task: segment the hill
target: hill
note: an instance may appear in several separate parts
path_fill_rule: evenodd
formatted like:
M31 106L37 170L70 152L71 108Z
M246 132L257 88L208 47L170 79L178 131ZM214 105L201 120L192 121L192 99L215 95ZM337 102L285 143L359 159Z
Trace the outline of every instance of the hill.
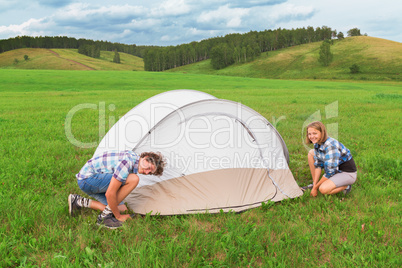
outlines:
M246 63L232 65L220 70L214 70L211 66L210 59L172 69L165 72L175 72L197 74L221 75L260 78L287 79L314 79L369 80L402 81L402 43L373 37L359 36L357 37L349 37L342 40L334 40L331 50L335 57L329 67L322 67L318 61L319 48L322 42L316 42L263 53L253 61ZM25 69L85 70L114 70L125 71L129 70L144 71L144 59L120 52L121 64L112 63L114 52L106 51L101 51L101 57L96 59L79 54L77 49L45 49L25 48L5 52L0 54L0 68ZM350 67L354 64L358 64L361 72L357 74L350 74ZM28 55L29 60L24 60L24 55Z
M335 57L329 67L322 67L318 61L319 48L322 42L316 42L268 52L264 53L253 61L241 64L236 64L220 70L215 70L211 67L210 60L200 62L169 70L167 72L177 72L199 74L223 75L260 78L299 79L348 79L371 80L402 80L401 76L402 70L402 43L372 37L362 36L356 37L349 37L342 40L334 40L331 50ZM351 74L349 67L354 64L359 65L361 72L357 74Z
M129 70L140 71L144 70L143 60L141 58L125 53L119 52L121 63L119 64L113 63L114 52L106 51L101 51L101 57L97 59L85 56L86 55L79 54L77 49L49 49L27 48L8 51L0 54L0 68L27 69L43 69L66 70L112 70L125 71ZM24 60L24 55L28 56L30 60Z

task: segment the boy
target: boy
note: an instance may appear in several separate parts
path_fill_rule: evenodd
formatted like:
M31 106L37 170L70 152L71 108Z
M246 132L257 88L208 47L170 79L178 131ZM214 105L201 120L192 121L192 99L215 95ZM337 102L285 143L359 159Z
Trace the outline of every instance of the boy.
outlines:
M113 229L121 227L123 222L130 218L129 214L120 214L128 209L122 201L139 184L139 178L137 174L152 175L158 176L162 175L165 164L163 157L160 153L144 152L140 156L132 151L108 151L94 157L87 162L76 176L79 187L87 194L95 198L97 201L82 197L76 194L70 194L68 198L70 216L73 216L76 211L84 207L102 211L97 220L97 225L103 225L108 228Z

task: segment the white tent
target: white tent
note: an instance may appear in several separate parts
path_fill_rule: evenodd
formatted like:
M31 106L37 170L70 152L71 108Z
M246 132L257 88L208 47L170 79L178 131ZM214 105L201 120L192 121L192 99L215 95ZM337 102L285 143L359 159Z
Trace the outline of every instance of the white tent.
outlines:
M203 92L192 90L174 90L158 94L144 101L136 106L128 112L109 130L100 143L94 154L96 155L109 150L130 150L134 148L139 140L157 123L170 113L187 104L206 99L217 99L213 96Z
M138 105L118 121L109 131L102 141L95 153L96 154L109 150L122 150L131 149L136 152L159 151L164 155L168 163L161 177L140 175L140 182L136 189L125 199L130 209L139 214L152 214L169 215L208 212L233 211L237 212L260 206L262 202L279 201L285 198L294 198L303 194L288 167L288 151L282 138L273 126L260 114L248 107L233 101L218 99L208 94L192 90L174 90L157 95Z

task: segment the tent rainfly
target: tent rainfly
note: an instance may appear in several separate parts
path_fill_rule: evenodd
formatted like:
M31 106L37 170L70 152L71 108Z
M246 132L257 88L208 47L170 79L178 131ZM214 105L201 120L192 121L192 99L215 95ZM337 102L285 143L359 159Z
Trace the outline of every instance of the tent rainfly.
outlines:
M220 99L208 94L193 90L172 90L154 96L137 105L118 121L107 133L96 150L94 155L111 150L132 150L138 154L150 151L160 151L168 161L162 176L139 175L140 179L139 185L124 200L130 209L139 214L166 215L188 214L193 213L239 212L256 207L267 201L279 201L286 198L294 198L303 195L288 166L289 157L287 148L282 138L273 125L253 109L236 102Z

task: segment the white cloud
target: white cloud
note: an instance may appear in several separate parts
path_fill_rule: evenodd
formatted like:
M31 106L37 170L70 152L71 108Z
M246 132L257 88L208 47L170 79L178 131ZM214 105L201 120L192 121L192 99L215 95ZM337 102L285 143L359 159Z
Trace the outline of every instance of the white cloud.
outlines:
M149 19L142 19L136 20L138 19L133 19L133 20L125 26L128 28L134 30L138 30L142 31L152 29L158 27L161 23L161 21L157 19L153 19L151 18Z
M133 43L140 45L174 45L238 32L243 33L251 30L260 31L267 29L286 28L295 28L311 26L316 27L325 25L335 30L346 33L350 28L357 27L364 33L393 40L402 40L400 29L402 8L391 4L393 0L383 0L381 7L372 1L359 1L341 0L335 3L319 0L220 0L151 0L143 1L121 0L86 0L82 2L75 0L33 0L28 2L20 0L0 0L0 38L4 39L20 35L45 35L52 36L65 35L78 38L88 38L98 40L107 40L112 42ZM364 12L357 11L364 6Z
M139 6L132 6L128 5L118 6L97 7L93 7L88 4L76 3L78 4L73 4L61 10L58 10L52 17L55 22L71 23L72 24L84 22L84 23L97 24L97 25L102 24L121 22L129 22L137 16L141 15L149 10L143 7Z
M274 7L272 12L270 16L270 20L275 23L282 22L286 22L294 20L299 20L297 21L303 20L309 18L315 13L315 9L311 6L297 6L292 4L286 3Z
M34 36L38 36L44 33L44 29L43 31L44 26L48 26L45 19L29 19L29 20L23 23L18 25L0 26L0 35L22 36L25 35Z
M216 10L204 12L197 18L197 22L206 25L211 29L228 27L231 28L236 28L241 26L242 18L249 14L250 9L246 8L231 8L227 5L220 7Z
M241 26L241 23L242 21L240 17L237 17L233 18L227 21L227 27L232 28L237 28Z
M151 9L151 16L159 17L162 16L177 16L187 14L191 12L191 7L187 2L186 0L166 0L159 5Z

